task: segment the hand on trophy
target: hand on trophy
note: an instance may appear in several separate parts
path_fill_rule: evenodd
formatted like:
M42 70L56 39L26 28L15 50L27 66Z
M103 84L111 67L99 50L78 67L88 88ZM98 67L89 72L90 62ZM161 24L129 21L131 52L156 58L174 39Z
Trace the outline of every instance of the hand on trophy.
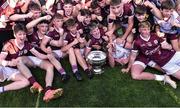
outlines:
M101 46L99 45L93 45L93 46L95 49L100 50L101 48Z

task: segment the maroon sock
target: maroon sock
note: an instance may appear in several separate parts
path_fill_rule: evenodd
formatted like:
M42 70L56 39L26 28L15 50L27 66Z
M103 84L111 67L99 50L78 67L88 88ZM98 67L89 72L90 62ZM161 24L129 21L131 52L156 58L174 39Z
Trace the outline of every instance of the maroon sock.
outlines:
M87 73L89 72L89 69L87 69L83 70Z
M28 77L28 81L30 82L31 85L35 84L33 83L37 81L35 79L32 75L29 79Z
M66 74L65 70L62 68L59 70L59 72L61 75Z
M78 71L77 65L72 65L73 74L74 73L77 71Z
M44 90L44 94L45 93L49 90L53 88L51 86L47 86Z

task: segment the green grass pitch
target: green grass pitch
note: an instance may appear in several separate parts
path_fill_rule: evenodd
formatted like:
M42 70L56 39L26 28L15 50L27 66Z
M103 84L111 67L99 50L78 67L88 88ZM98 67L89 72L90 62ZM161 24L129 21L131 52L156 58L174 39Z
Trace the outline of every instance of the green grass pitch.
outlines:
M66 83L62 83L56 72L55 71L55 76L53 86L57 88L59 87L64 89L64 93L63 96L55 100L46 103L42 101L43 95L44 94L40 94L39 100L37 103L38 94L33 94L29 92L29 87L16 91L12 91L0 94L0 107L13 107L11 106L18 107L180 107L180 86L175 90L168 85L163 85L163 82L151 81L140 81L132 80L129 74L124 74L120 72L121 66L118 66L114 68L111 68L107 66L103 66L105 71L102 75L95 75L95 77L91 80L88 79L85 73L81 72L83 76L83 81L77 82L73 76L69 65L64 65L67 73L71 75L71 79ZM35 76L38 81L44 86L44 81L45 71L38 69L32 69L32 72ZM159 73L152 69L148 69L148 71ZM176 80L178 86L180 85L178 81ZM1 84L7 84L9 82Z

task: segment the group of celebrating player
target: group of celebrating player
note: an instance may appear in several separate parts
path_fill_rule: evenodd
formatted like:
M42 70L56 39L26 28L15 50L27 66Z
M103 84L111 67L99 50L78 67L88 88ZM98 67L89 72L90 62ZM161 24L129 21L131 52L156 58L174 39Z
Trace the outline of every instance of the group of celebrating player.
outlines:
M64 89L60 88L56 89L52 88L53 78L56 69L63 83L64 82L68 81L70 77L61 64L61 60L67 57L69 61L74 77L79 81L83 80L78 67L79 66L83 69L89 79L93 79L93 74L92 67L86 60L87 55L93 50L100 50L107 53L107 61L112 68L117 64L126 65L126 68L121 69L122 72L130 72L133 79L138 80L152 80L163 81L169 84L174 88L177 88L176 82L172 80L169 76L170 75L180 80L180 29L180 1L176 0L12 0L1 0L1 4L0 35L6 37L10 35L14 37L3 43L2 50L0 54L0 81L11 80L14 82L0 87L0 93L7 91L20 89L31 85L30 89L33 93L44 91L43 101L47 102L62 95ZM36 80L29 68L38 67L46 71L45 82L45 88L42 87ZM144 71L147 65L162 72L164 75L153 74L153 73Z

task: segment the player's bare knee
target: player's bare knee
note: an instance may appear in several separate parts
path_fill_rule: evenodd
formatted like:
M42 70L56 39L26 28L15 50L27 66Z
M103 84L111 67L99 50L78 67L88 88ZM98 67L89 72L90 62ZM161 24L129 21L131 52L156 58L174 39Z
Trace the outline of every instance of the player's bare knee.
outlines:
M53 70L54 67L53 66L51 63L47 63L47 70Z
M141 80L140 77L140 73L139 75L140 71L138 71L135 67L131 67L131 75L132 79L137 80Z
M131 71L131 75L132 79L137 80L141 80L139 76L140 75L132 72Z
M68 53L70 54L70 53L74 52L74 49L72 47L68 49Z
M23 78L22 80L21 78L22 83L24 86L25 87L29 85L30 83L27 79Z
M113 68L115 67L115 63L109 63L110 67Z

